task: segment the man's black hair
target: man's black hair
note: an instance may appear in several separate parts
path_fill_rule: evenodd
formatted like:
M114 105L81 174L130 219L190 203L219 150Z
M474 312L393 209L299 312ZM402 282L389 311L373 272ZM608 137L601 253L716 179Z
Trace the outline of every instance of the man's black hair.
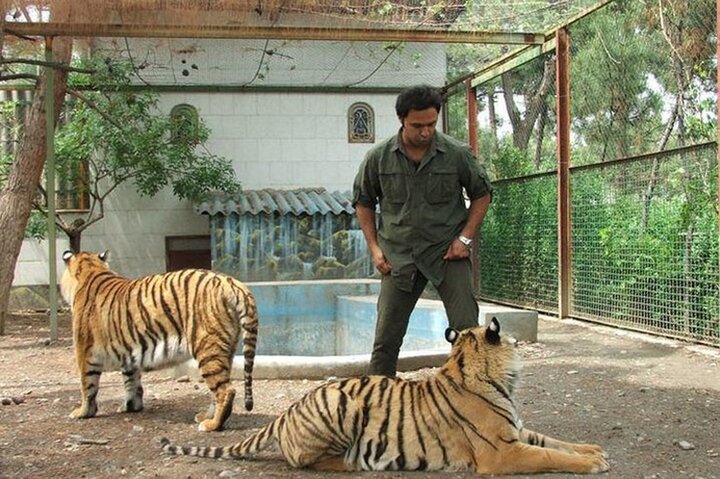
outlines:
M427 85L419 85L404 89L398 96L396 102L396 112L400 120L404 119L408 114L410 110L424 110L428 108L434 108L439 112L441 108L442 100L440 92L437 88Z

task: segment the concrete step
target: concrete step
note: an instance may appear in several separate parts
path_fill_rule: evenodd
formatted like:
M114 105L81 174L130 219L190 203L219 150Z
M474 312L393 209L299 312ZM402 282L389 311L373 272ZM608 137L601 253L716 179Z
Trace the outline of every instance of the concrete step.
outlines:
M538 315L537 311L527 310L515 308L489 303L479 303L479 316L478 321L480 325L488 325L493 317L497 318L500 325L500 335L506 334L511 336L520 341L537 342Z
M479 305L478 325L486 326L493 317L497 318L501 328L501 334L509 335L520 341L536 342L537 338L538 312L489 303L481 302ZM448 325L444 307L440 300L420 299L411 315L407 339L411 339L416 334L434 342L444 342L444 332ZM338 296L338 319L348 321L352 326L352 336L370 336L374 330L376 311L377 295L365 296ZM374 319L370 323L366 323L360 319L370 317ZM363 331L359 324L364 324L367 331ZM358 351L364 349L358 346Z

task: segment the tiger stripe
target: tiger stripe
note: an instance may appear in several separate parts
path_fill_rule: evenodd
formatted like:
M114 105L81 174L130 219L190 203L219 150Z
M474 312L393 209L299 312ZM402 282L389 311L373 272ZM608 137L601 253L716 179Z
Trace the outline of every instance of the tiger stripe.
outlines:
M200 430L216 430L221 428L231 413L235 392L231 383L231 366L241 336L242 340L245 406L247 410L253 409L252 374L257 341L258 321L255 299L245 285L231 277L205 270L189 269L135 279L127 279L111 271L108 267L105 254L66 252L63 256L67 266L60 283L64 299L71 305L73 317L73 336L78 367L80 371L82 404L70 416L78 418L93 417L97 411L96 398L101 372L111 370L121 370L124 376L126 399L122 410L132 412L142 410L141 372L173 365L191 358L197 360L201 375L213 394L213 402L208 411L197 415Z
M247 459L276 443L283 457L292 466L344 471L363 470L472 470L481 474L498 474L554 472L590 473L607 470L608 466L601 448L597 445L566 443L523 428L512 399L518 368L513 342L499 336L499 323L494 320L488 328L474 328L454 335L453 347L445 365L428 379L415 381L376 376L343 379L323 384L294 403L282 414L258 431L236 444L223 447L186 447L173 445L166 439L162 439L162 450L169 454L222 458Z

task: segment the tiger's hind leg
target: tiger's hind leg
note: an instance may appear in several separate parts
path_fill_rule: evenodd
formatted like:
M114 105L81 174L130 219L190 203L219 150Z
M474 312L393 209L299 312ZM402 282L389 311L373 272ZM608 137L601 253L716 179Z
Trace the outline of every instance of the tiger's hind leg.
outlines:
M317 470L329 471L342 472L349 472L355 470L354 468L349 465L345 462L344 456L331 456L319 460L308 467Z
M599 455L606 458L606 454L601 446L593 444L575 443L565 442L531 430L525 429L520 430L520 440L524 443L545 448L549 448L561 450L567 452L581 454Z
M125 392L125 402L118 410L118 412L140 412L143 408L143 388L141 382L141 372L139 368L138 369L122 370Z
M227 357L222 348L216 348L205 348L216 352L200 353L197 357L201 374L210 390L214 396L212 404L207 412L203 411L196 416L196 420L199 424L198 431L215 431L221 429L231 414L236 391L231 386L231 376L232 357Z
M76 358L80 372L81 392L81 405L70 413L69 417L77 419L94 417L98 411L97 400L97 396L99 389L100 376L103 370L102 364L95 363L85 356L85 343L81 341L76 341Z

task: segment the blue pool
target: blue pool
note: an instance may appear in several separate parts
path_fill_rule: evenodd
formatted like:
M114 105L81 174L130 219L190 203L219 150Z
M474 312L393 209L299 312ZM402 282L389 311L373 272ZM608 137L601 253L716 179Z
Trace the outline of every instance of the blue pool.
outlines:
M328 280L324 281L259 282L247 284L257 300L260 325L258 335L258 355L280 356L329 356L362 354L371 352L373 341L379 280ZM402 349L406 351L432 349L446 346L443 334L448 322L444 310L438 301L420 300L412 316Z

